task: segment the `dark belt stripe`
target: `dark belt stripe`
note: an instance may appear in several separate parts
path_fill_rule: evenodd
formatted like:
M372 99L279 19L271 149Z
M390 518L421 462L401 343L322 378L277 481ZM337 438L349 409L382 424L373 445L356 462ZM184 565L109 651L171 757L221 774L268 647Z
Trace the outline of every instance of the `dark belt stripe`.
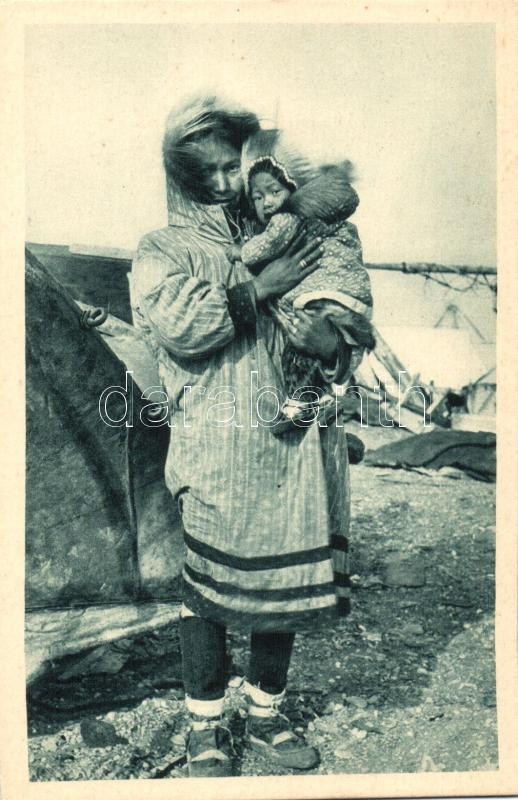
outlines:
M233 596L238 595L268 601L298 599L304 600L308 598L317 597L333 593L335 589L334 581L307 586L299 586L282 589L253 589L243 588L224 582L218 581L191 568L188 564L184 564L185 573L196 583L206 586L223 595L228 595Z
M330 547L325 546L313 549L284 554L244 558L225 553L205 543L200 542L185 532L184 537L187 547L195 553L215 563L245 571L271 569L293 566L308 563L314 563L331 559Z
M338 598L336 604L326 608L302 611L272 613L235 611L208 600L195 587L184 581L183 599L188 608L197 615L217 622L225 626L234 627L244 631L292 631L303 630L314 631L319 625L334 618L348 614L350 610L350 603L348 598Z

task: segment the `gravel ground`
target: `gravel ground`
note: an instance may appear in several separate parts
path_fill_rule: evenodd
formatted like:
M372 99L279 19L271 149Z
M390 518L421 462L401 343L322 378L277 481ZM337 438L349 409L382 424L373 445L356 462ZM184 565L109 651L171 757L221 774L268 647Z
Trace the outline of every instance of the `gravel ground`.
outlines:
M465 478L431 477L410 471L376 469L360 465L352 468L353 523L352 534L353 612L334 627L297 637L290 675L287 712L320 750L322 762L313 774L494 770L498 765L494 661L494 559L495 527L494 486ZM79 657L64 659L29 689L28 699L30 776L34 781L143 778L166 779L185 777L184 746L186 719L183 711L178 640L175 626L111 647L116 656L113 673L70 675ZM233 634L228 638L232 657L228 715L243 775L289 774L244 747L244 703L239 680L246 668L247 641ZM356 426L356 431L370 448L404 433Z

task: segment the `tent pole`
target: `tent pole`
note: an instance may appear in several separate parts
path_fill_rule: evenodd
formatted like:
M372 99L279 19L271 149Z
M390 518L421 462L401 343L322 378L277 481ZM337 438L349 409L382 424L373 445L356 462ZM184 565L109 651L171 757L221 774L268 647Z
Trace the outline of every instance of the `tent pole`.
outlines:
M496 275L497 271L496 267L488 266L443 265L432 263L414 263L399 262L395 263L365 263L366 268L370 270L397 271L409 274L424 274L439 273L463 275Z

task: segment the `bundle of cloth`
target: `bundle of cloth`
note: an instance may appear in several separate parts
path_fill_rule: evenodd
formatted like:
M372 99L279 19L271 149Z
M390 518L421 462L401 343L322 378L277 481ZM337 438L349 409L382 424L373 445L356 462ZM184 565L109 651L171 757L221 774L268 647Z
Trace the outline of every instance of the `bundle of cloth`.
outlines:
M323 252L318 268L282 297L270 304L270 311L284 327L298 309L310 310L328 319L352 348L353 358L359 363L365 349L372 350L375 346L372 324L372 297L369 277L363 265L362 249L356 226L347 220L358 206L358 197L351 185L352 165L348 160L335 165L316 166L287 142L279 129L261 130L249 139L243 150L242 165L244 182L254 218L250 226L248 241L240 248L239 257L251 272L256 274L269 262L282 255L300 228L301 221L306 221L308 236L321 237ZM282 363L288 395L293 396L301 387L322 386L322 372L314 358L306 357L288 342L283 353Z

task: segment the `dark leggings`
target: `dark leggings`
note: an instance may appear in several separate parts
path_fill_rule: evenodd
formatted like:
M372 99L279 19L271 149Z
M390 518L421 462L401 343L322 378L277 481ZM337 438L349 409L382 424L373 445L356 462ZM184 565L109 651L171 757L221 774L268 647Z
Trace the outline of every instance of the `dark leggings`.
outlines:
M224 696L226 685L226 631L224 627L211 621L194 616L180 619L180 639L181 643L183 680L186 694L196 700L214 700ZM295 634L291 633L251 633L251 650L247 680L269 694L280 694L286 686L287 676Z

